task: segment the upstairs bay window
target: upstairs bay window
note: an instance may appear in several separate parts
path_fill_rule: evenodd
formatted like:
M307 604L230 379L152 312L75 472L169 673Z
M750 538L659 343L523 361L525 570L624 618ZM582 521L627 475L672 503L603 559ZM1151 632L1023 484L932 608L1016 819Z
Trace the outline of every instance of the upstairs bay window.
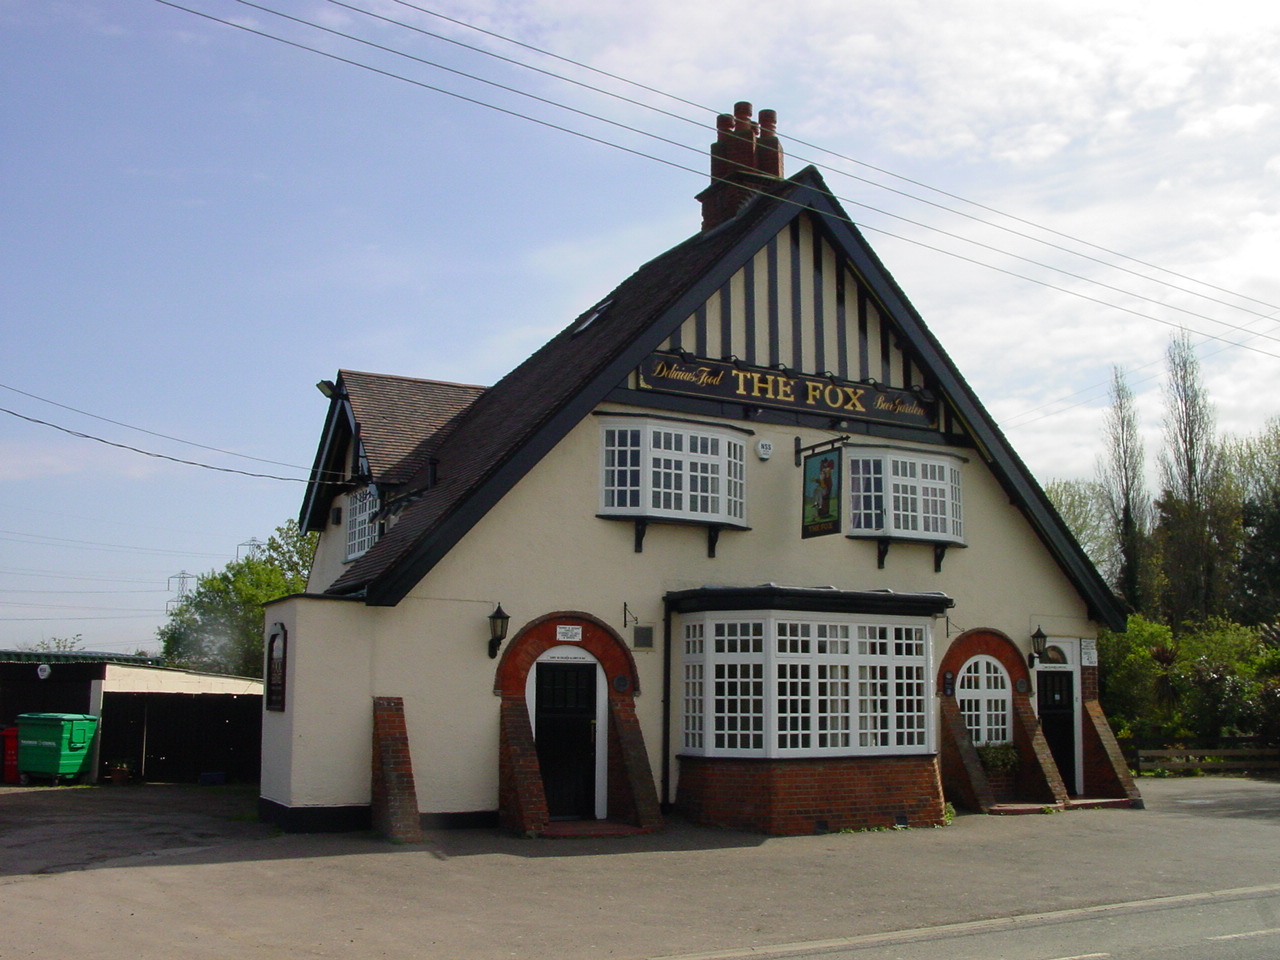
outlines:
M961 496L961 471L958 463L947 458L932 457L907 451L849 447L847 451L847 469L850 511L849 535L873 537L927 540L958 543L963 541L963 520Z
M643 418L612 418L602 421L603 447L601 514L607 516L695 521L745 527L745 436L737 432L708 425Z

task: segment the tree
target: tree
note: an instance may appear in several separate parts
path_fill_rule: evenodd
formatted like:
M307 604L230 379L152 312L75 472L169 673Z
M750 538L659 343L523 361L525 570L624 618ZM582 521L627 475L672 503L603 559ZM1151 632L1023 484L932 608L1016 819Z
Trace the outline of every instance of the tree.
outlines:
M1145 451L1139 428L1135 401L1121 367L1115 366L1113 370L1111 393L1112 404L1104 425L1105 452L1098 465L1097 482L1103 496L1109 524L1112 549L1108 551L1111 561L1104 569L1118 595L1132 612L1146 612L1151 605L1151 588L1150 504L1145 483Z
M28 644L19 643L15 646L19 650L38 652L70 652L83 650L83 638L81 634L77 634L71 637L54 637Z
M1226 613L1241 533L1239 489L1224 469L1219 443L1215 435L1215 414L1201 379L1199 363L1188 335L1183 334L1171 341L1167 354L1168 380L1166 387L1165 446L1160 458L1163 491L1157 504L1161 573L1161 610L1166 623L1197 622Z
M1053 479L1044 484L1044 492L1094 565L1104 573L1115 564L1113 539L1109 524L1105 494L1100 484L1094 481Z
M1228 452L1230 473L1238 478L1243 490L1242 520L1242 541L1234 592L1233 614L1244 623L1254 625L1280 621L1280 419L1272 419L1259 436L1232 445Z
M264 547L226 565L221 571L211 571L198 578L195 588L172 609L167 623L157 631L169 664L252 677L262 676L263 605L271 600L304 590L315 547L316 534L303 534L293 520L278 528Z

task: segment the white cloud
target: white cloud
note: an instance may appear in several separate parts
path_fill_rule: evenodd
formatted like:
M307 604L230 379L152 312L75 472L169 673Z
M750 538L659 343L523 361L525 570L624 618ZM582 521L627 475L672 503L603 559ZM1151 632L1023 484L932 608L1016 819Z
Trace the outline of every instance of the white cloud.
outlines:
M1187 136L1207 139L1221 137L1257 129L1273 112L1272 105L1263 103L1249 105L1235 104L1225 106L1193 117L1184 124L1180 133Z

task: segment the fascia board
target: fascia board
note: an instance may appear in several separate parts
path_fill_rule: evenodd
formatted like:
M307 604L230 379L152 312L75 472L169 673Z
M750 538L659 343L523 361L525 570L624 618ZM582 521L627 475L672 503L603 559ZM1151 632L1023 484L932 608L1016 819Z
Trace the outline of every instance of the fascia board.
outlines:
M340 430L345 425L345 436L354 436L354 414L345 396L335 395L331 400L320 442L312 467L303 504L299 516L299 523L303 530L323 528L324 524L314 528L309 525L317 522L317 516L326 510L332 494L325 491L333 485L332 481L321 479L325 473L332 471L335 459L340 453L343 440Z

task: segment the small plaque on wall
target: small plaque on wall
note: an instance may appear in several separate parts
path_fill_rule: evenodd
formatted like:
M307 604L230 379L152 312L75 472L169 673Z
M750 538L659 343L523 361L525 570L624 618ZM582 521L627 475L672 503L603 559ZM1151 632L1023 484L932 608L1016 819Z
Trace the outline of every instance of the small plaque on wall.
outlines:
M1094 638L1082 638L1080 642L1081 661L1081 665L1095 667L1098 665L1097 643Z
M568 643L580 643L582 640L582 627L579 625L569 625L561 624L556 626L556 638L557 642Z

